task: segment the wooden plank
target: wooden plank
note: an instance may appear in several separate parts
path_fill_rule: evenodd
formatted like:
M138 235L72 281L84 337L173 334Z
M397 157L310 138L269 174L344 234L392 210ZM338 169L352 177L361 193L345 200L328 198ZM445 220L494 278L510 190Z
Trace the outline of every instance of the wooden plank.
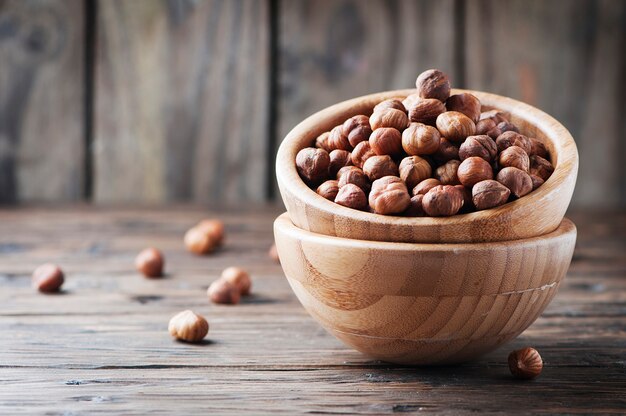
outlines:
M467 63L467 87L484 90L517 98L536 106L552 115L569 129L577 142L580 155L580 167L577 186L573 201L578 207L617 206L626 204L626 187L624 183L622 161L626 156L626 148L623 144L626 124L623 116L626 110L622 97L626 91L624 80L625 65L622 52L626 49L626 3L607 0L580 0L564 2L554 2L517 0L504 2L493 0L467 3L465 55Z
M9 0L0 3L0 202L33 201L78 200L82 198L85 178L84 165L84 112L83 108L84 86L84 2L80 0L59 0L21 1Z
M131 2L98 1L96 73L95 132L95 178L94 197L97 202L153 202L177 200L214 201L239 201L262 200L266 197L268 129L268 90L269 22L267 1L254 0L185 2L140 0Z

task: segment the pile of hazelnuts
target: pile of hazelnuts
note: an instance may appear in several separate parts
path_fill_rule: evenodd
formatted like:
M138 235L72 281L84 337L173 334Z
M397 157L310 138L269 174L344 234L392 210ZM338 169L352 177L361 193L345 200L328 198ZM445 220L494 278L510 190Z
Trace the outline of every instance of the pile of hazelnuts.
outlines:
M417 91L403 99L395 98L384 100L375 106L371 115L357 115L317 137L313 146L299 150L296 159L296 167L301 178L322 197L344 206L385 215L422 216L448 216L496 207L526 195L544 183L554 171L546 145L539 140L522 134L503 111L494 110L482 112L480 100L469 92L450 95L450 83L446 74L436 68L420 73L416 81Z

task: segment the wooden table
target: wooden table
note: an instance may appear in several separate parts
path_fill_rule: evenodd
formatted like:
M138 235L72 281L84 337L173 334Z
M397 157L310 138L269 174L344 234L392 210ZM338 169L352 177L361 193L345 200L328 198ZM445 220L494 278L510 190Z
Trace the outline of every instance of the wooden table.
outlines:
M535 412L626 412L626 213L577 213L570 215L579 227L578 246L566 282L543 316L514 342L470 364L440 368L403 368L369 360L331 337L307 315L292 293L279 267L267 255L272 238L272 220L280 211L279 207L264 206L209 212L197 207L172 207L165 209L108 209L77 206L51 209L42 208L0 209L0 414L85 414L104 413L143 414L275 413L374 414L401 412L482 412L509 414ZM210 305L204 291L225 266L242 265L252 272L254 295L237 306ZM228 234L225 247L210 257L194 257L185 251L181 241L184 231L202 217L218 216L226 222ZM188 307L208 317L211 329L206 343L191 345L173 341L166 330L170 316ZM505 361L509 350L527 345L536 346L546 362L542 376L530 383L512 380ZM30 273L38 264L48 261L58 262L67 272L65 291L58 295L41 295L30 288ZM165 251L168 275L162 280L147 280L133 271L133 258L140 249L153 245Z

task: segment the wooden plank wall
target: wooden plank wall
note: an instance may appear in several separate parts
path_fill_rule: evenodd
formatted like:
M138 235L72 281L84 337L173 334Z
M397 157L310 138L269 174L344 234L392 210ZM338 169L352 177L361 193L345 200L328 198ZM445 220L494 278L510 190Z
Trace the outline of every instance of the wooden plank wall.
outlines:
M487 90L521 99L540 107L563 122L576 138L581 156L580 176L573 203L577 206L604 207L626 206L626 184L622 161L626 156L626 81L626 1L578 0L546 2L541 0L369 0L140 0L0 1L0 201L74 200L84 198L104 203L158 203L172 201L228 202L264 200L273 196L273 154L282 137L302 118L334 102L375 91L412 86L417 73L432 66L447 70L456 86ZM84 15L91 10L93 23Z

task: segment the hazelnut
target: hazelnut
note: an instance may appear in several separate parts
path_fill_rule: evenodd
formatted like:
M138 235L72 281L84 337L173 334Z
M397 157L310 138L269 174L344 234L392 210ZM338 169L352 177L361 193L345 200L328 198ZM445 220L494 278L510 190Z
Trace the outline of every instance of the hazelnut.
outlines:
M223 242L225 233L224 229L224 225L222 221L215 219L207 219L199 222L196 227L201 229L205 232L211 235L214 240L215 240L217 245L221 245Z
M399 173L401 178L409 189L413 189L418 184L431 176L432 169L428 161L418 156L408 156L401 161L399 165Z
M324 132L316 138L315 142L315 146L316 148L320 148L327 151L329 153L330 149L328 142L330 132Z
M46 263L36 268L32 275L32 284L34 288L43 293L49 293L58 292L64 282L64 273L56 264Z
M454 187L460 191L463 197L463 204L461 209L460 212L469 212L475 210L475 208L472 199L471 189L462 185L454 185Z
M433 98L445 102L450 94L450 83L446 74L439 70L435 69L431 69L421 73L416 80L416 87L421 98Z
M476 135L488 135L490 138L495 139L502 133L500 129L497 126L496 122L491 119L485 119L479 120L476 124Z
M375 130L370 136L369 141L371 149L378 155L391 155L396 156L402 154L402 135L398 129L391 127L382 127ZM392 111L398 111L397 109Z
M237 287L241 295L246 296L250 294L251 284L251 280L249 275L244 269L237 267L229 267L222 271L221 278Z
M330 162L330 156L325 150L318 148L304 148L297 153L296 160L296 164L297 170L301 178L306 182L313 185L317 185L327 179Z
M506 203L510 195L510 190L505 186L494 180L485 180L474 185L472 189L472 201L477 210L483 210L499 206Z
M374 107L373 112L374 113L387 109L394 109L399 110L406 113L406 109L401 100L400 100L396 98L392 98L380 102Z
M372 131L370 126L369 117L362 115L358 115L352 117L348 119L343 123L342 128L343 135L347 137L350 145L354 147L359 143L368 140L370 135Z
M533 379L540 375L543 367L543 361L538 351L531 347L527 347L522 349L511 352L508 357L508 362L509 368L514 377L521 379Z
M424 211L430 216L450 216L456 214L461 208L463 204L463 195L456 187L448 185L440 185L432 188L423 197L422 203Z
M503 133L509 131L511 131L519 133L519 131L517 127L513 124L507 121L503 121L497 124L497 128Z
M526 172L530 171L529 170L530 161L526 152L521 148L517 146L512 146L507 148L500 153L498 162L501 168L508 167L516 167Z
M141 251L137 256L135 260L135 268L146 277L151 278L159 277L163 275L164 260L161 252L155 248L148 248Z
M415 93L408 95L403 101L402 99L402 103L404 107L408 114L409 109L418 101L423 99L417 94L419 93Z
M533 188L532 180L529 174L515 167L505 167L499 171L496 177L496 180L508 188L512 194L519 198L531 192Z
M498 151L501 152L507 148L513 146L517 146L521 148L529 155L531 151L531 143L529 139L525 136L516 132L512 131L506 131L496 138L496 143Z
M433 155L433 157L437 162L442 163L448 162L450 160L455 159L459 159L459 147L458 147L444 137L441 137L439 147L437 151Z
M429 178L420 182L413 188L412 193L414 196L420 194L425 194L431 189L436 186L441 185L441 182L437 179L433 178Z
M209 298L213 303L220 304L235 304L239 303L240 299L240 292L237 286L223 279L218 279L211 284L208 289L207 294Z
M372 181L379 179L385 176L398 176L399 172L398 167L389 155L381 155L368 158L365 162L363 166L363 170L367 177Z
M353 165L362 168L365 161L370 157L377 155L371 148L370 144L368 140L366 140L357 144L351 154L351 160Z
M278 263L280 263L280 261L276 244L272 244L268 252L268 256L273 260Z
M542 142L535 138L529 138L531 146L531 150L529 154L529 156L536 155L541 157L545 159L549 159L549 154L546 147L543 142Z
M367 198L365 194L362 189L357 186L353 184L348 183L340 188L334 202L338 204L346 207L355 209L359 210L364 209L367 205Z
M446 111L446 107L440 100L432 98L427 98L425 99L420 99L412 102L408 110L409 118L410 122L426 123L424 124L434 125L437 117L442 113Z
M405 152L409 155L420 155L433 154L439 149L440 141L440 135L438 130L433 127L420 123L411 123L407 129L402 133L401 144Z
M533 174L530 174L530 175L532 182L533 187L531 188L534 190L536 189L544 183L544 180L538 176Z
M404 211L403 215L411 217L419 217L427 215L423 209L422 203L424 195L422 194L418 194L411 197L409 207Z
M369 119L371 127L373 131L380 128L387 127L396 129L400 131L404 130L408 124L408 119L407 114L403 111L392 108L387 108L373 113Z
M334 127L330 132L328 140L328 147L332 150L338 149L351 151L353 148L348 139L348 136L343 133L343 126L339 125Z
M457 174L458 178L462 185L469 187L471 187L477 183L484 180L493 179L493 172L490 163L479 157L473 156L464 160L458 167Z
M331 151L329 155L330 159L329 170L329 175L334 178L341 167L348 166L352 165L351 157L351 153L345 150L338 149Z
M184 243L187 249L192 253L200 255L207 254L215 250L218 245L218 242L215 236L207 232L203 229L197 226L194 226L185 233L184 239Z
M483 120L490 119L495 122L496 125L501 122L510 120L509 119L509 115L503 111L497 110L493 110L485 111L480 114L480 118L478 119Z
M470 136L463 142L459 148L459 157L462 161L470 157L479 157L490 163L494 161L498 153L498 150L495 142L487 135L476 135L474 136Z
M370 181L365 173L360 168L352 166L342 168L337 175L339 189L347 184L353 184L357 186L362 189L365 193L369 192L371 186Z
M467 93L461 93L450 96L446 101L446 107L448 111L455 111L463 113L475 123L479 121L481 113L481 104L478 98L471 94Z
M169 320L168 330L171 336L179 340L193 343L200 342L207 335L209 328L207 320L203 317L190 310L186 310L177 314Z
M554 169L551 163L547 160L542 157L537 155L534 155L529 157L530 163L530 173L537 176L541 178L545 181L552 175Z
M339 182L336 180L328 180L320 185L316 190L317 194L333 202L339 190Z
M372 184L372 189L369 196L369 205L375 213L386 215L395 214L399 214L405 211L408 207L410 203L410 197L408 193L407 188L403 181L399 178L394 176L386 176L376 180Z
M454 111L449 111L441 114L437 117L436 124L437 128L441 134L449 140L456 142L461 142L467 137L475 134L475 123L468 117L462 113Z
M459 166L461 162L457 160L451 160L440 166L435 170L435 178L439 180L442 185L455 185L460 183L457 175L457 171Z

